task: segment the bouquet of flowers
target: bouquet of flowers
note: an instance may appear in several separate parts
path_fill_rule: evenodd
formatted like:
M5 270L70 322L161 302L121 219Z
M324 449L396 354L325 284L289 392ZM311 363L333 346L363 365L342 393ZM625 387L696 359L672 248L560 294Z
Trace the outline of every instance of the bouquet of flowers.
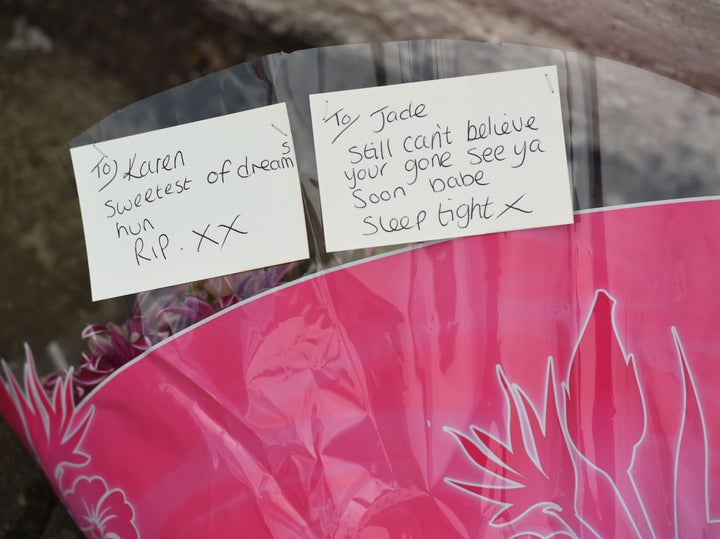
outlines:
M0 388L0 411L33 453L82 530L92 538L285 537L289 538L614 537L707 537L720 533L720 403L718 392L720 335L710 314L720 310L714 276L720 267L720 199L701 199L579 211L572 225L476 236L370 254L361 260L330 259L317 236L312 260L201 282L191 289L173 288L138 295L131 319L122 324L91 325L82 333L88 344L79 369L39 379L29 348L23 379L17 382L7 367ZM318 51L266 60L270 73L293 73ZM269 77L278 93L309 92L276 75ZM434 42L429 54L419 42L409 58L443 57ZM350 50L330 48L319 54L345 63ZM450 42L456 59L480 46ZM113 134L139 109L112 119ZM394 44L389 50L401 53L406 44Z

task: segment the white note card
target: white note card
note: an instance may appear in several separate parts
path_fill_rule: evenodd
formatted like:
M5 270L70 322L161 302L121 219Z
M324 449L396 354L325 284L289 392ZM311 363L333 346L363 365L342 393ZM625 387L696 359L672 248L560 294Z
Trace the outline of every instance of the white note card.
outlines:
M328 252L572 223L573 213L556 66L310 95L310 102L326 245Z
M308 258L308 247L297 163L286 106L282 103L247 111L70 149L77 183L86 242L93 300L97 300Z

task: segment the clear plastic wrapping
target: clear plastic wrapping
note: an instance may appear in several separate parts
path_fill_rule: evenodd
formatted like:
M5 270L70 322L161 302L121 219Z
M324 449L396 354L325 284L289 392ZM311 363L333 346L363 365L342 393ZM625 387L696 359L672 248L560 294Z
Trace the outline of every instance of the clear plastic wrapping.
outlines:
M80 370L40 381L30 355L19 385L6 368L7 382L0 386L0 409L38 460L87 537L426 537L711 537L720 530L718 358L716 271L720 268L718 221L720 100L635 68L574 53L532 47L439 40L331 47L275 55L231 68L128 106L73 140L75 146L282 102L288 103L312 252L309 260L141 294L128 322L87 327L88 348ZM327 253L324 245L308 94L540 66L558 66L567 153L576 212L574 224L363 252Z

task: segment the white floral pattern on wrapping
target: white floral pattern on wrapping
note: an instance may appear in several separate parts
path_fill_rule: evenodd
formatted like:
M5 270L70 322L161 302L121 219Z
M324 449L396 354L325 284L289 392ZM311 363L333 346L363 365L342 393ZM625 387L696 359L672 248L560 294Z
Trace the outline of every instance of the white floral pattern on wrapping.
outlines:
M91 477L81 476L75 482L70 490L66 491L63 495L66 505L72 509L76 523L89 539L139 539L139 534L134 522L134 510L127 500L124 493L118 489L110 489L102 478L97 476Z
M108 487L105 479L96 475L89 476L88 466L93 458L82 449L83 441L94 416L94 408L78 413L72 394L72 369L57 381L50 395L46 394L39 379L30 350L26 348L27 360L24 371L23 387L17 382L4 362L0 362L6 381L0 377L0 408L10 424L20 434L24 433L27 444L61 495L80 528L89 539L141 539L135 523L135 511L122 490Z

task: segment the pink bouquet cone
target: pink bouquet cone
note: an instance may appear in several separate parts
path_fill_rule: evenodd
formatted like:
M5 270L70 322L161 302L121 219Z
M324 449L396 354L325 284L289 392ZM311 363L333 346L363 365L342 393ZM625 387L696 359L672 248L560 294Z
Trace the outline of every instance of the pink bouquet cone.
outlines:
M133 359L112 371L79 398L76 390L89 380L69 372L43 388L29 355L23 379L17 382L8 372L0 389L0 410L40 463L82 530L93 538L280 537L284 538L621 537L712 537L720 534L720 361L720 338L714 314L720 311L716 276L720 268L720 202L708 200L585 212L573 225L459 239L380 256L281 285L171 333L169 339L143 342ZM96 366L111 358L96 347ZM93 328L111 340L110 328Z

